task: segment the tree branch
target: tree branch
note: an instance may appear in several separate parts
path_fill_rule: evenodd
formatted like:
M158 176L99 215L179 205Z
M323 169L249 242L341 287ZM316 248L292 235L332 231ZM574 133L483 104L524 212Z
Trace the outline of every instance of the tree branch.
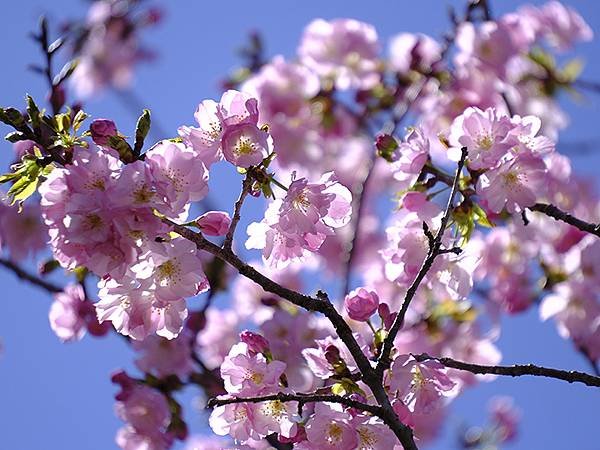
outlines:
M413 356L416 360L420 362L431 360L437 361L447 367L470 372L476 374L490 374L508 376L514 377L527 375L532 376L545 377L557 379L572 383L577 382L594 387L600 387L600 377L577 371L568 371L537 366L532 364L507 366L486 366L477 364L473 364L455 360L451 358L441 357L433 357L425 353Z
M317 392L289 394L280 392L280 393L262 396L252 397L213 398L208 401L207 407L212 408L229 404L246 403L259 403L269 401L275 401L288 402L297 401L301 407L307 403L326 402L333 403L337 403L363 411L377 416L381 416L381 407L364 403L350 399L351 398L330 394L321 394Z
M600 224L589 223L577 218L553 205L549 204L537 203L529 208L530 210L542 213L559 221L572 225L580 230L594 235L600 238Z
M429 242L429 251L415 279L407 290L402 306L391 327L387 336L384 341L381 354L378 360L376 370L381 380L383 373L385 369L389 368L390 362L390 356L397 334L403 326L405 315L422 281L430 269L437 256L442 254L441 244L443 235L447 226L452 209L455 195L458 190L459 179L467 157L467 149L463 146L461 157L458 163L447 205L438 230L434 238L424 223L424 231L428 238Z
M231 250L234 236L236 228L241 218L241 210L244 201L250 190L252 182L248 174L247 174L242 183L242 188L239 197L235 203L234 212L230 226L224 240L223 247L224 249Z
M63 288L45 280L35 275L30 273L11 260L0 258L0 264L14 273L20 279L28 282L33 285L43 289L51 293L58 293L63 291Z
M398 438L406 450L417 450L411 429L399 420L392 407L387 394L379 378L354 337L351 329L344 319L337 311L330 301L326 293L319 291L315 297L305 295L284 287L265 276L252 267L245 263L231 250L219 247L206 239L201 235L164 217L163 222L171 226L173 230L183 237L195 243L197 248L208 252L236 268L240 274L250 279L262 287L265 291L273 293L286 300L307 310L322 313L329 319L339 337L351 353L362 375L364 381L371 390L381 408L379 417L386 423Z

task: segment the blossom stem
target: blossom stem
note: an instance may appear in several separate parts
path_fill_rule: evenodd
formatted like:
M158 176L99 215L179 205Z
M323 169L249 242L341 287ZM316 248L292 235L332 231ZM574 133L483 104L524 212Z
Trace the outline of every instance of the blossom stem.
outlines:
M223 248L231 250L234 236L236 228L241 218L241 209L243 205L244 201L247 196L249 192L251 187L252 181L248 174L247 174L242 183L242 188L239 197L235 203L234 209L234 213L232 219L231 224L223 242Z
M383 377L383 373L389 366L391 362L390 357L395 338L403 325L405 316L412 300L416 294L420 284L427 274L437 256L442 254L441 244L443 235L447 226L453 206L454 198L458 190L458 184L467 156L467 149L463 146L461 157L458 163L447 205L437 233L434 238L426 226L423 227L429 241L429 251L416 277L408 289L405 296L402 306L391 327L388 335L384 341L381 354L378 360L376 370L381 380Z
M476 374L490 374L517 377L518 376L533 376L553 378L569 382L570 383L578 382L593 387L600 387L600 377L577 371L568 371L557 369L538 366L532 364L507 366L488 366L458 361L451 358L441 357L434 357L423 353L418 355L413 355L416 360L420 362L431 360L437 361L447 367L470 372Z

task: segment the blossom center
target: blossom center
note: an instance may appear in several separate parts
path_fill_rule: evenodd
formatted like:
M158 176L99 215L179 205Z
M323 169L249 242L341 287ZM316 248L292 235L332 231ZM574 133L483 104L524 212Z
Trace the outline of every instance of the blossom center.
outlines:
M241 155L246 155L251 154L255 152L256 146L254 142L250 139L242 135L238 141L235 147L236 154Z
M176 259L171 259L158 266L157 271L157 276L160 281L169 284L175 280L179 279L181 271L180 265Z
M377 442L377 438L374 432L370 430L366 427L360 427L357 429L361 442L361 447L368 448L372 448Z
M328 426L327 435L327 440L330 442L340 442L342 439L343 431L342 427L338 424L337 423L333 423Z
M491 135L487 134L483 134L485 135L480 135L477 140L477 143L480 148L484 150L488 150L492 147L493 143L493 139Z
M144 204L149 202L153 198L154 194L145 183L143 185L133 192L133 199L136 204Z

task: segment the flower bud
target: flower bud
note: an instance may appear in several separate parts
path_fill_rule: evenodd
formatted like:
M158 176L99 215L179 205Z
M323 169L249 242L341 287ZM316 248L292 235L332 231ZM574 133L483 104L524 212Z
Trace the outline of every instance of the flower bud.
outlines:
M247 344L250 351L256 353L266 353L269 349L269 343L264 337L259 334L255 333L251 331L245 330L240 335L240 340L246 344Z
M98 145L103 146L108 145L108 137L117 135L117 129L115 124L113 121L106 119L96 119L90 124L90 128L89 130L93 141Z
M228 231L231 224L231 219L228 213L221 211L209 211L195 220L196 224L203 234L210 236L224 236Z
M394 155L398 148L398 144L395 138L388 134L379 134L376 139L375 145L377 149L377 154L389 162L393 162L395 160Z
M381 303L378 308L378 313L381 318L383 322L384 328L388 330L390 329L397 314L398 313L391 313L389 306L385 303Z
M373 291L369 291L363 288L359 288L352 291L345 297L344 304L346 311L351 319L364 322L368 320L373 313L377 310L379 303L378 295Z

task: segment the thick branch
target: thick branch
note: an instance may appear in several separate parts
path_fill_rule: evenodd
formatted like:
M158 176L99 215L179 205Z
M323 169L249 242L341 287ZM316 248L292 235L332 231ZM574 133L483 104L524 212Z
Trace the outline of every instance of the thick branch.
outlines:
M399 312L395 319L383 344L382 351L377 364L377 370L379 377L382 377L384 370L388 368L390 364L390 356L397 334L403 326L405 315L422 281L426 276L437 256L446 252L441 250L442 238L446 229L453 207L454 198L458 189L459 180L467 155L467 149L463 146L461 157L458 163L447 205L437 233L433 239L426 225L424 223L424 230L429 240L429 251L415 279L407 290L403 303Z
M568 371L537 366L532 364L507 366L486 366L458 361L451 358L441 357L433 357L425 353L418 355L413 355L416 360L420 362L431 360L437 361L447 367L470 372L476 374L490 374L517 377L518 376L533 376L553 378L569 382L570 383L578 382L593 387L600 387L600 377L576 371Z
M280 393L269 395L253 397L241 397L219 398L213 398L208 401L207 406L212 408L229 404L244 403L258 403L270 401L274 401L289 402L296 401L301 405L308 403L324 402L337 403L363 411L377 416L381 416L381 407L356 401L349 398L331 394L322 394L315 392L310 393L298 393L294 394L284 393Z
M530 210L542 213L559 221L572 225L580 230L594 235L600 237L600 224L589 223L575 217L568 213L561 210L557 207L550 204L537 203L529 208Z
M381 408L380 418L386 423L398 438L406 450L417 450L413 437L412 430L400 421L394 411L379 378L372 367L369 359L365 356L353 335L352 330L328 299L327 294L319 291L316 298L302 294L284 287L265 276L244 262L230 250L222 248L210 242L200 234L166 219L162 220L170 226L181 236L195 243L198 249L206 251L226 262L238 270L240 274L252 280L259 285L266 291L273 293L286 300L309 311L320 312L327 317L335 329L337 334L347 347L354 359L363 377L363 381L369 386Z
M58 293L63 291L63 288L59 286L49 282L35 275L28 272L17 264L7 259L0 258L0 265L4 266L15 274L19 278L23 280L28 282L33 285L43 289L51 293Z

